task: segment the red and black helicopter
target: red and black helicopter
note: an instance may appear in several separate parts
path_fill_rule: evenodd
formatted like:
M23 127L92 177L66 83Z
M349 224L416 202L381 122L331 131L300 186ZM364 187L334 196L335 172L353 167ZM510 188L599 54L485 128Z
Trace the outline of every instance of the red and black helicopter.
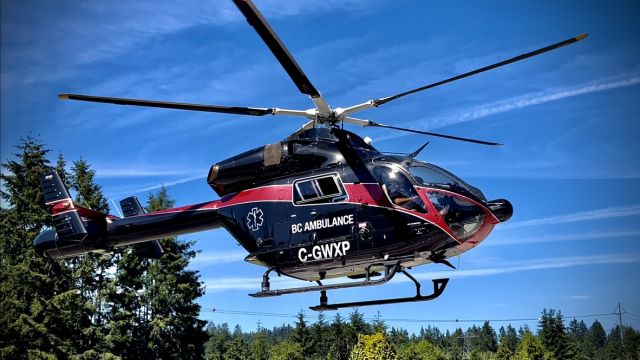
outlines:
M398 127L352 117L356 112L378 107L399 98L547 52L583 40L585 34L444 80L390 96L376 99L345 108L331 108L310 81L255 6L250 0L232 0L281 64L301 93L309 96L316 107L306 110L219 106L69 94L60 94L59 98L94 102L256 116L282 115L304 117L308 122L284 140L256 148L212 165L207 182L221 198L213 201L149 213L145 213L136 197L129 197L120 202L124 217L117 217L77 206L55 172L42 176L41 181L46 203L50 207L55 227L42 232L33 242L38 253L53 259L61 259L89 253L104 253L123 245L133 245L140 256L155 258L163 254L158 238L224 227L248 251L247 262L266 267L260 290L250 296L263 297L320 290L320 304L310 309L327 310L347 307L431 300L441 295L449 279L433 279L434 292L429 295L421 295L419 284L406 270L427 263L438 263L453 267L447 259L472 249L485 239L496 225L509 219L514 211L508 200L487 200L481 191L440 167L415 159L426 144L411 154L391 155L380 152L366 140L343 128L344 123L390 129L486 145L501 145L496 143ZM416 296L332 304L328 303L326 290L383 284L399 273L403 273L416 284ZM269 275L273 272L317 284L295 288L271 289ZM323 284L324 279L347 277L355 281Z

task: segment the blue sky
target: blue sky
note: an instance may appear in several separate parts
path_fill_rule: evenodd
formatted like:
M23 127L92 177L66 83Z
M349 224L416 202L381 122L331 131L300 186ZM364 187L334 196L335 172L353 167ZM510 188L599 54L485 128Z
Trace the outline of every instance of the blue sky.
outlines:
M256 3L316 87L335 109L396 93L448 77L587 32L587 40L544 55L408 97L357 115L378 122L500 142L506 145L497 148L371 129L349 128L372 138L379 150L408 152L431 140L421 159L443 166L484 191L488 198L507 198L514 204L515 214L509 222L498 226L481 246L459 257L459 271L450 272L435 264L412 270L428 286L429 277L453 277L444 296L433 302L361 308L368 318L379 312L384 319L479 319L536 318L544 307L559 308L567 315L607 314L621 301L627 312L640 314L640 199L639 132L640 105L640 31L633 16L640 10L636 2L623 1L610 4L594 1L469 2L270 0ZM21 136L38 135L55 153L62 152L69 161L83 157L92 164L106 196L116 201L133 193L142 199L163 183L180 206L217 198L204 179L210 165L245 150L282 139L302 125L298 118L276 117L260 118L61 101L55 95L62 92L225 105L307 109L313 104L297 90L281 67L230 1L190 2L139 1L135 2L3 1L1 12L1 161L9 160ZM318 302L316 293L256 300L245 295L258 289L263 269L243 262L244 252L223 229L184 236L203 251L193 263L207 286L207 293L200 301L204 308L292 314ZM396 280L382 287L329 293L333 301L411 294L410 284ZM203 311L202 318L241 324L247 330L291 321L287 318L222 314ZM389 321L389 325L415 329L428 323ZM605 329L614 326L615 316L601 316ZM437 323L440 327L453 328L457 323ZM638 328L638 321L624 319Z

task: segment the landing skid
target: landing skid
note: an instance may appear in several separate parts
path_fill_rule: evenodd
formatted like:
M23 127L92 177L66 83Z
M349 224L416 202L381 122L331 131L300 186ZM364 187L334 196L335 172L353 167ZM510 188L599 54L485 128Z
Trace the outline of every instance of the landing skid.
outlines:
M270 290L269 273L276 268L269 268L263 275L262 288L260 292L248 294L253 297L267 297L298 293L317 291L321 291L320 301L319 305L310 307L310 309L315 311L336 310L342 308L367 306L410 302L427 301L432 300L440 296L443 292L449 280L448 278L432 280L434 289L432 294L428 295L422 295L420 291L421 286L419 282L404 269L399 263L385 266L385 273L384 277L374 280L371 279L371 266L367 267L364 281L360 282L350 282L324 285L319 281L317 281L318 285L312 286ZM415 284L416 290L416 295L412 297L405 297L364 301L328 304L327 290L380 285L385 283L392 279L399 271L410 279Z

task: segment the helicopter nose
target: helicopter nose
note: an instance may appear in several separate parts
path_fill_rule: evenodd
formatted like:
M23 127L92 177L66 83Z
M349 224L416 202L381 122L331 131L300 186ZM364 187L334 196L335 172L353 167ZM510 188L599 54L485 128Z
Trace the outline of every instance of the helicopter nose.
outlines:
M508 220L512 217L513 213L513 206L508 200L504 199L496 199L498 200L487 201L487 205L491 211L496 217L500 222L504 222Z

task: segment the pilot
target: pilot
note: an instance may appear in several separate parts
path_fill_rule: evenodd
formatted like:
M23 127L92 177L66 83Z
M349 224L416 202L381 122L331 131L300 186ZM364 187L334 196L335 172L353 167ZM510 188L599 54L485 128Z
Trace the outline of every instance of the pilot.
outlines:
M405 184L400 180L394 179L389 182L389 196L395 205L403 207L407 209L419 211L424 211L421 205L421 201L417 195L413 195L412 188L409 188L410 184Z
M434 192L430 191L428 194L429 199L437 209L440 216L444 218L449 212L452 204L454 203L452 198L450 195L440 192Z

